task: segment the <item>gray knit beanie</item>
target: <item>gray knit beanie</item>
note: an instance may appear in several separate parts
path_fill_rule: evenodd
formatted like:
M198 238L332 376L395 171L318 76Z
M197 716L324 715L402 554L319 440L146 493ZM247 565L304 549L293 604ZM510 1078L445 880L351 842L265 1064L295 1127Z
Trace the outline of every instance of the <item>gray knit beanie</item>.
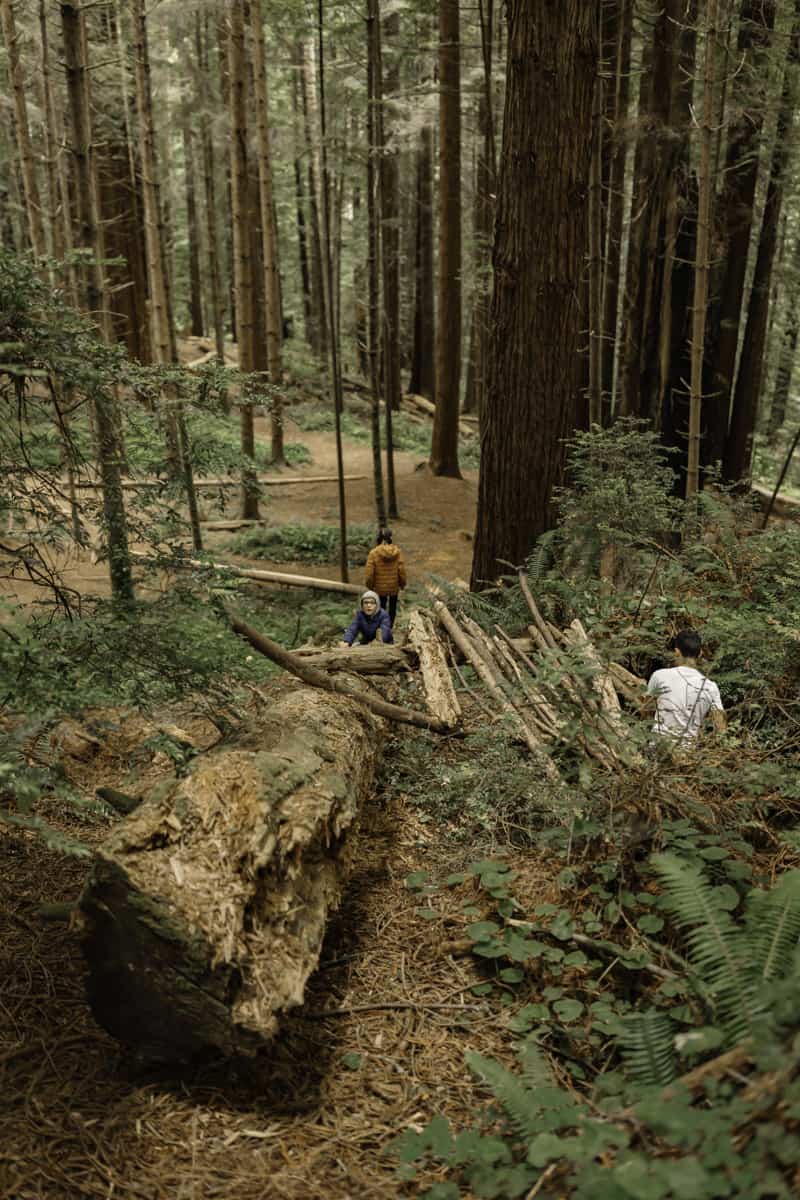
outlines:
M373 591L367 590L362 594L360 604L363 611L364 600L371 599L375 602L376 610L380 608L380 597Z

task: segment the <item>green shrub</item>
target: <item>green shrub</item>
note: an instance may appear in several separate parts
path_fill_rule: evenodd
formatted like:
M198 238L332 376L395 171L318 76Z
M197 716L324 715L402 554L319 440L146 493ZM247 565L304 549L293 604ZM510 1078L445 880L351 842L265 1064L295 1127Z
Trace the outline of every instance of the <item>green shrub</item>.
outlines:
M333 525L289 523L275 527L254 526L236 535L230 542L230 548L233 553L248 557L276 562L300 562L312 564L338 563L339 557L339 527ZM374 530L372 526L355 525L348 528L348 556L351 561L363 563L374 543Z

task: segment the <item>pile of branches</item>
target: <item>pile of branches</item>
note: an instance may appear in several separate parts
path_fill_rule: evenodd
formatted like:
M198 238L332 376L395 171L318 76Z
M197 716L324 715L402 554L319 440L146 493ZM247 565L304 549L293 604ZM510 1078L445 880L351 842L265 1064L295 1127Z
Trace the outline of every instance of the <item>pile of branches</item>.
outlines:
M576 619L564 631L543 619L524 573L520 573L520 585L533 620L528 627L529 639L512 638L497 624L492 635L484 630L466 614L455 616L440 598L434 601L435 615L450 641L450 659L464 689L471 691L456 661L460 655L473 669L497 707L492 712L484 699L472 693L477 704L494 720L498 715L507 718L551 783L565 782L551 751L559 746L575 746L607 772L620 772L642 764L631 738L631 727L620 701L620 696L636 703L641 699L643 682L617 663L604 664L580 620Z

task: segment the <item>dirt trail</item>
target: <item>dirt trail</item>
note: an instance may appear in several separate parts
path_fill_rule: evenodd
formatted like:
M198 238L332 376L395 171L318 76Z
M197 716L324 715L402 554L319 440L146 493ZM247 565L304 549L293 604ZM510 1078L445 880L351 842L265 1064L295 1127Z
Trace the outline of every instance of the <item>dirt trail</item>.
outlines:
M404 550L411 584L431 575L452 580L469 580L477 497L477 471L465 471L461 480L433 477L421 455L398 451L395 455L396 484L400 517L392 522L395 540ZM294 522L338 523L338 491L336 482L267 488L261 514L273 525ZM370 445L344 439L345 474L363 474L366 479L346 484L347 523L377 525L372 486L372 454ZM109 595L107 564L94 562L90 553L73 547L59 555L45 554L60 570L66 586L84 594ZM286 423L286 442L302 442L311 453L312 462L288 469L294 477L336 475L335 443L332 433L303 431L289 419ZM35 603L42 596L39 588L20 578L12 586L0 580L0 598L12 595L23 604ZM338 567L258 560L251 565L291 569L325 578L339 578ZM201 517L238 516L239 508L238 489L228 490L224 514L201 495ZM243 565L251 560L232 556L225 550L231 535L209 530L205 532L206 550ZM256 439L269 446L269 420L256 418ZM361 582L361 564L351 563L351 580ZM159 584L139 587L144 597L157 591Z

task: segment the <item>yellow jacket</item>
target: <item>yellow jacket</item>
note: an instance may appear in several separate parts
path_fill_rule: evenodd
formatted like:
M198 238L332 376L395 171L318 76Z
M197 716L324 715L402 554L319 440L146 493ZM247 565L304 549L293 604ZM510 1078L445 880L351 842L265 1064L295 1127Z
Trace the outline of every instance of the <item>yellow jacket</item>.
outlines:
M406 571L402 553L398 547L391 543L381 543L373 548L368 557L366 564L365 580L367 588L376 591L379 596L396 595L407 583Z

